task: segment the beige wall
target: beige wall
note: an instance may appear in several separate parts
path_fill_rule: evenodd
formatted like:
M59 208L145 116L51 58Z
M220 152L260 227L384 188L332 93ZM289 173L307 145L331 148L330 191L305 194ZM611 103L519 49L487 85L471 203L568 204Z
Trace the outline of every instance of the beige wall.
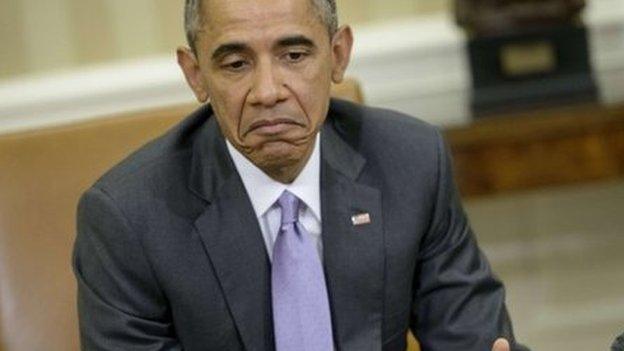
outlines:
M386 21L426 14L432 12L443 11L449 8L448 4L450 0L349 0L337 0L340 13L341 20L346 23L355 24L360 24L372 22Z
M0 5L0 42L4 48L0 52L0 79L26 74L67 69L80 65L135 58L150 55L172 53L175 46L184 41L182 26L182 0L15 0L1 0ZM446 9L447 0L337 0L342 22L356 24L385 21L422 14Z

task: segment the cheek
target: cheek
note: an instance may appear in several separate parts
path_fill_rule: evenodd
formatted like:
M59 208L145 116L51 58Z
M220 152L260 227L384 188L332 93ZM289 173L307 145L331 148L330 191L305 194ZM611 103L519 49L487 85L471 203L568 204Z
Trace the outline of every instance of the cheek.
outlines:
M319 89L319 87L324 86L331 78L331 69L329 64L320 56L311 59L303 65L296 68L289 69L285 69L285 71L288 76L289 83L300 88L307 90Z
M222 82L217 82L211 86L214 86L222 87L219 89L214 89L210 91L210 100L214 110L219 117L219 123L223 131L224 130L232 137L238 138L238 131L240 127L241 115L246 94L246 90L239 84L226 83Z
M291 86L305 113L310 119L313 124L318 123L318 120L324 118L328 104L331 82L331 76L329 71L316 67L316 69L303 72L291 80Z

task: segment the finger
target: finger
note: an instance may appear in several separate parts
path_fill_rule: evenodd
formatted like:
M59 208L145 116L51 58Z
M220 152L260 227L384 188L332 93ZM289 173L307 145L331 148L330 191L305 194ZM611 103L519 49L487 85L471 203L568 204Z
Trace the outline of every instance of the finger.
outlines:
M510 347L509 343L506 339L502 338L500 338L496 340L493 346L492 351L510 351Z

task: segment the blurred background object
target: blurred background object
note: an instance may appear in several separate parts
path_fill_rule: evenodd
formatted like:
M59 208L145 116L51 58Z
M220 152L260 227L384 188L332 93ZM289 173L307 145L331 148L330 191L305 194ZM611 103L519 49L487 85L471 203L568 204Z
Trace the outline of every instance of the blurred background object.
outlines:
M483 37L546 29L550 27L564 25L581 22L581 11L585 8L586 0L455 0L454 4L457 23L467 31L472 36Z
M565 105L595 101L598 95L592 72L587 32L581 13L585 6L585 0L455 0L455 14L457 23L464 29L468 37L467 48L470 62L472 81L472 112L477 116L552 105Z
M353 23L356 42L349 75L358 78L367 104L395 109L424 119L443 128L454 155L458 182L466 199L466 209L482 247L507 285L508 301L518 338L536 350L606 350L624 325L624 282L620 277L624 259L624 159L624 0L564 1L498 1L496 10L476 14L454 0L337 0L342 23ZM0 279L44 277L36 282L20 281L18 285L0 284L0 351L32 351L31 343L48 342L50 351L65 351L76 346L74 323L73 284L69 263L76 197L102 170L148 138L156 135L195 107L194 99L175 63L174 48L183 43L182 3L168 0L2 0L0 8L0 102L0 266ZM572 44L567 67L591 67L596 87L596 100L515 113L499 112L497 118L473 120L473 69L492 70L506 65L506 70L533 77L530 70L562 68L557 59L559 42L530 39L529 45L510 46L501 57L472 64L467 46L470 39L500 36L563 25L575 28L584 27L587 49ZM20 328L20 346L5 336L31 321L19 317L39 313L48 312L30 328ZM65 332L37 335L37 322ZM36 251L45 252L19 265L7 264ZM25 313L9 300L33 302ZM546 78L536 84L538 91L553 81ZM46 192L46 200L37 202L32 197ZM74 151L83 156L66 159ZM89 155L105 153L109 156L98 158ZM44 299L51 296L60 296L54 302ZM490 99L494 99L498 89L492 89ZM47 165L48 171L33 171ZM489 6L485 0L475 6ZM133 128L120 128L128 122Z

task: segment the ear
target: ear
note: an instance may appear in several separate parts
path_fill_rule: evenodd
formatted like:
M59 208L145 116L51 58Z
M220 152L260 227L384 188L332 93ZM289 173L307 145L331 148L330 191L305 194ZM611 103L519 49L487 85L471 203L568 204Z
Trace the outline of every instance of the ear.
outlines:
M185 77L188 84L194 93L197 99L200 103L204 103L208 100L209 96L204 79L202 75L198 61L195 55L189 47L180 47L176 49L177 61L184 74Z
M342 82L350 60L353 41L353 36L351 28L348 26L341 26L332 39L332 57L333 61L332 74L332 80L335 84Z

